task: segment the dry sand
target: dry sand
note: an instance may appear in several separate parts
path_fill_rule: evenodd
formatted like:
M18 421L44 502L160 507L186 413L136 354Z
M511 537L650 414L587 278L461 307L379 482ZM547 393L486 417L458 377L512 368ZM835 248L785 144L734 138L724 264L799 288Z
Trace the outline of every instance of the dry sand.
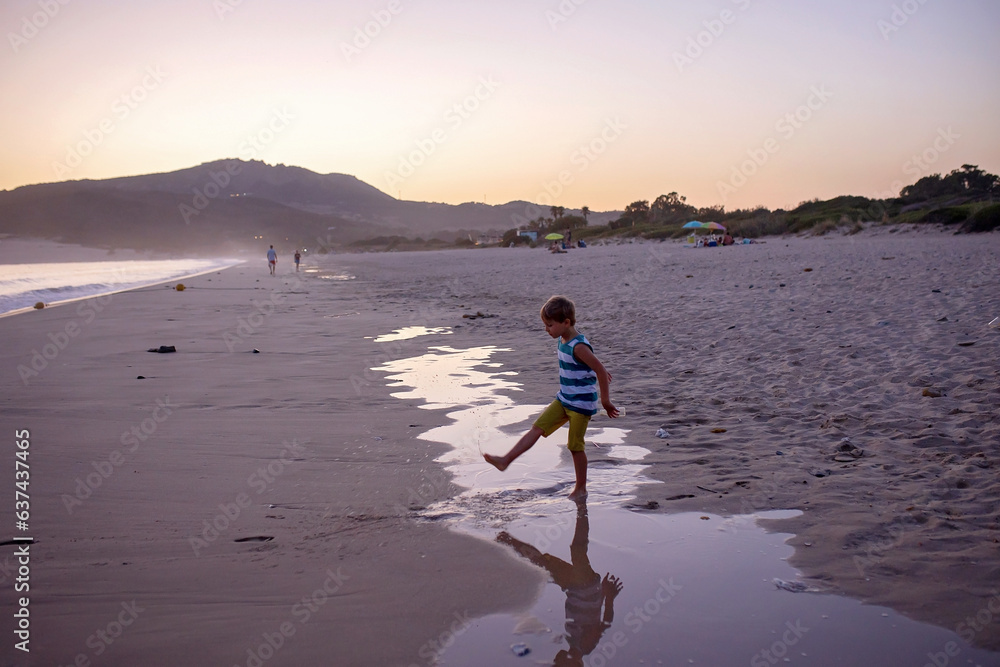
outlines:
M70 664L80 653L97 664L248 664L248 652L292 629L267 664L425 665L431 647L470 616L527 606L540 575L494 545L413 520L412 511L455 492L433 459L445 449L416 438L446 417L389 396L378 363L424 353L427 339L376 344L370 337L409 325L454 327L449 346L499 345L505 369L517 371L525 403L548 403L555 388L551 345L536 312L552 293L566 293L578 303L579 325L613 375L612 397L627 413L615 426L631 429L627 443L651 449L647 474L663 483L640 487L636 511L702 510L726 515L799 508L804 514L771 527L796 534L794 564L823 589L892 607L905 614L955 630L976 645L1000 650L1000 613L984 624L960 625L989 607L1000 584L1000 484L996 475L1000 427L1000 332L985 325L1000 313L1000 234L956 237L942 231L881 228L851 237L768 239L766 244L693 250L674 243L639 243L575 249L563 256L525 248L322 257L320 273L268 277L264 261L192 279L184 292L157 287L1 319L4 429L31 429L32 655L37 664ZM26 385L16 369L73 323L80 332ZM131 618L122 603L142 609L110 646L94 632ZM14 608L10 552L4 552L0 604ZM864 454L847 462L833 461L845 437ZM89 476L100 484L88 498L66 505ZM8 448L0 474L13 482L13 448ZM0 522L12 526L13 502L0 506ZM176 355L145 352L161 344L178 346ZM463 318L480 311L496 318Z

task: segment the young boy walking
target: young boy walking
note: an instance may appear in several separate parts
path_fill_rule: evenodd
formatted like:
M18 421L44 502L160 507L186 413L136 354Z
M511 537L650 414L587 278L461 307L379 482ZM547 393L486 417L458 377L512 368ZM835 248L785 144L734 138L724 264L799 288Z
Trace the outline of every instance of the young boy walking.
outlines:
M555 399L536 420L529 430L504 457L484 454L485 460L502 471L537 442L539 437L547 437L569 421L568 448L571 452L575 470L576 484L569 498L577 502L586 498L587 459L584 450L584 438L590 419L598 410L598 397L609 417L616 418L620 413L610 400L609 388L611 376L594 354L592 346L575 328L575 307L572 301L562 296L552 296L542 308L541 317L547 333L553 338L558 338L558 350L560 389Z

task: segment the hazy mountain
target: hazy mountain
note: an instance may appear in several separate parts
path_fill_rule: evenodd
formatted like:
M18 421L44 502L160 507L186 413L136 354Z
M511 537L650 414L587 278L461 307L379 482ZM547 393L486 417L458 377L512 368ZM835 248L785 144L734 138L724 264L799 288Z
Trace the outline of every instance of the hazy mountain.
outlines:
M0 232L21 236L33 236L89 245L129 248L210 251L260 246L257 238L287 240L289 245L338 247L363 238L391 235L452 238L458 230L502 231L549 212L547 208L519 201L497 206L474 203L455 205L397 200L354 177L342 174L319 174L300 167L269 165L259 161L223 160L173 172L100 180L82 180L26 186L0 193ZM593 225L617 217L617 213L592 214Z

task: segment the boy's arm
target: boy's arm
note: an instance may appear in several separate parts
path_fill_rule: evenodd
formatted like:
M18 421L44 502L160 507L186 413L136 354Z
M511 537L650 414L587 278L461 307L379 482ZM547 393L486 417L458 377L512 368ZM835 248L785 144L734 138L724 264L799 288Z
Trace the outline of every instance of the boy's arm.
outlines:
M607 573L602 581L602 593L604 597L605 605L603 620L604 626L610 626L614 618L614 609L613 604L614 600L622 590L623 585L617 577Z
M596 372L602 405L610 418L615 418L619 415L619 411L612 403L610 399L610 388L611 376L590 348L583 344L577 344L573 349L574 357Z

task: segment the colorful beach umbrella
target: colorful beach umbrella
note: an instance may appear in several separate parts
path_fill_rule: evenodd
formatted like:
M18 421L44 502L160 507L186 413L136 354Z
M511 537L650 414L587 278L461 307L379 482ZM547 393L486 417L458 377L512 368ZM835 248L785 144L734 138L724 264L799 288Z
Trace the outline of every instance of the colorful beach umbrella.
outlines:
M714 222L710 222L708 223L704 223L704 226L709 229L716 230L720 230L725 231L726 228L722 225L718 223Z
M682 228L704 228L704 223L697 221L692 221L685 224Z

